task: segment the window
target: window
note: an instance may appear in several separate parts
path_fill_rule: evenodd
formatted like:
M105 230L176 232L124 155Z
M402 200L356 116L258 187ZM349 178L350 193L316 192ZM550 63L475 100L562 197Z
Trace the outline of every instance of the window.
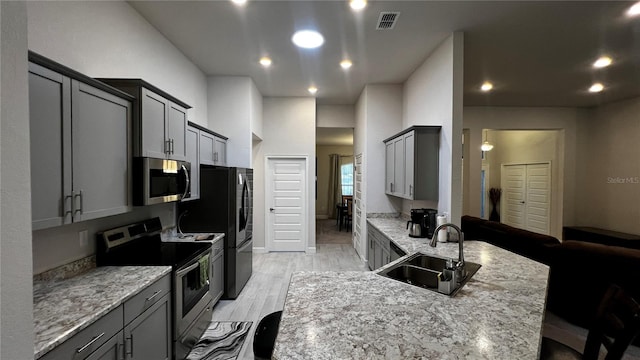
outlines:
M353 163L346 164L341 164L341 183L342 187L341 189L342 195L353 195Z

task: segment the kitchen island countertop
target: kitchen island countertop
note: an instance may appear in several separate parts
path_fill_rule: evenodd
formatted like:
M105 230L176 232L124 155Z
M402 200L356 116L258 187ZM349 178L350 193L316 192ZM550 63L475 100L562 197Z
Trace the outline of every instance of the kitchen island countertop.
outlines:
M87 272L64 280L50 281L34 281L34 359L38 359L55 347L87 327L154 282L171 272L171 266L109 266L95 268Z
M292 275L273 355L274 359L530 359L538 359L549 270L547 266L480 241L465 241L465 260L479 263L483 266L454 298L380 276L373 272L300 272ZM406 222L398 218L369 218L368 223L378 229L409 254L419 251L430 254L457 258L458 243L438 243L437 248L431 248L424 239L409 238L405 229Z

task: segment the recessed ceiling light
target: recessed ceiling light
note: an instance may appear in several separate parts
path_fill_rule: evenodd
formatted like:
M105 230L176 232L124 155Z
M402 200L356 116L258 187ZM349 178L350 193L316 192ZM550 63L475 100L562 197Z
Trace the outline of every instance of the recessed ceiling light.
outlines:
M350 0L350 7L354 10L361 10L366 7L367 3L367 0Z
M247 0L231 0L234 4L239 5L245 5L247 2Z
M309 93L314 94L316 94L318 90L318 88L314 86L310 86L308 89Z
M627 15L631 16L635 16L640 15L640 1L629 8L627 12Z
M352 62L350 60L346 59L342 61L341 60L340 65L344 70L348 69L352 66Z
M302 30L296 32L292 37L293 43L299 47L306 48L316 48L320 46L324 43L324 38L319 32L311 30Z
M598 68L603 68L608 66L612 63L612 59L610 57L606 56L603 56L599 58L593 63L593 67Z
M589 92L595 93L603 91L604 88L603 84L599 83L595 83L589 88Z
M493 89L493 84L489 82L485 82L481 85L480 89L485 92L487 92Z
M266 68L270 66L272 64L272 60L268 57L262 57L259 61L259 62L262 66Z

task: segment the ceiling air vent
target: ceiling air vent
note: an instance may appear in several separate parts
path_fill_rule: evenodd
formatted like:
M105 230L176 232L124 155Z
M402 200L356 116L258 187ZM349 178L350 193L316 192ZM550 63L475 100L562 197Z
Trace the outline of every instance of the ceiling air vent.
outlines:
M376 30L392 30L395 26L397 20L400 14L400 12L381 12L379 16L376 28Z

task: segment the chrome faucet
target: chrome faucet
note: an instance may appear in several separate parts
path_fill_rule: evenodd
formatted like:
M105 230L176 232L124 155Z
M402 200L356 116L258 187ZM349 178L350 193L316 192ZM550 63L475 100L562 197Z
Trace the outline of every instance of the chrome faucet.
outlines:
M464 269L464 260L463 249L464 235L462 231L459 227L454 224L450 223L446 223L436 227L434 231L433 236L430 241L430 247L437 247L437 238L439 230L449 227L457 231L458 235L459 252L458 261L455 267L459 269Z

